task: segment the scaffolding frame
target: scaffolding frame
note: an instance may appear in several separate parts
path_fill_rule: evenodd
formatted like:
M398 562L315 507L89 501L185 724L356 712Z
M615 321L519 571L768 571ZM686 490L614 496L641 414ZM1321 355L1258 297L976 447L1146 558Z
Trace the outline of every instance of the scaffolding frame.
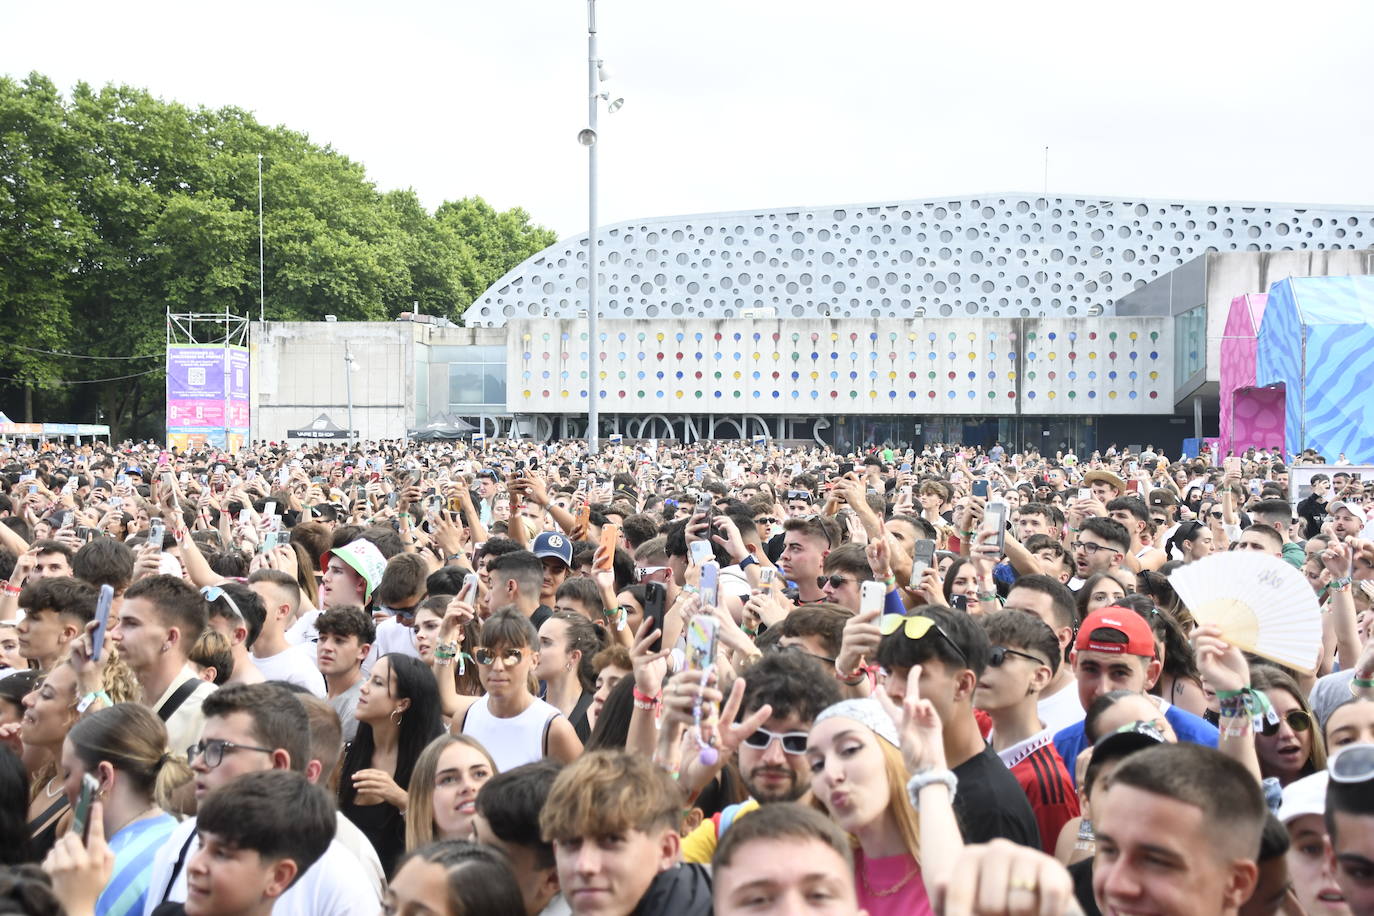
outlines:
M218 346L226 350L231 347L243 348L251 353L250 338L250 319L227 311L216 313L200 313L196 312L172 313L169 308L166 312L166 346L169 353L172 347L189 346ZM229 422L230 385L229 380L229 362L226 355L224 384L225 420L223 429L227 446L229 430L234 429ZM168 371L165 383L164 402L170 401L171 375ZM250 394L250 420L247 445L252 441L253 414ZM170 442L171 422L164 423L165 434Z

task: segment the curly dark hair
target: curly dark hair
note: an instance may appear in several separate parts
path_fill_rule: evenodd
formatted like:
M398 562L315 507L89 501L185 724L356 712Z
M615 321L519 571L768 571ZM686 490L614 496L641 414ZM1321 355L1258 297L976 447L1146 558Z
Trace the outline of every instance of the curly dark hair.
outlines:
M810 721L823 710L841 699L838 686L832 674L824 670L819 662L805 654L793 652L777 652L767 654L747 670L745 693L737 719L741 720L766 704L771 706L774 717L782 717L794 713L803 720Z

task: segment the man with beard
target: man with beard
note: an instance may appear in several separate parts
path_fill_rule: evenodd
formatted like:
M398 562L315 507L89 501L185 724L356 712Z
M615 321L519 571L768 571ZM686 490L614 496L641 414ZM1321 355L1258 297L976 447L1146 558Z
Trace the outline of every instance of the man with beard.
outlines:
M772 712L762 725L739 743L737 766L750 797L743 803L729 806L704 821L682 841L682 859L690 863L710 864L718 842L733 821L765 804L796 801L809 793L811 776L804 752L813 721L821 711L841 699L835 679L818 662L800 652L782 652L767 655L748 669L745 690L738 720L743 721L767 705ZM723 751L717 766L722 771L728 759Z

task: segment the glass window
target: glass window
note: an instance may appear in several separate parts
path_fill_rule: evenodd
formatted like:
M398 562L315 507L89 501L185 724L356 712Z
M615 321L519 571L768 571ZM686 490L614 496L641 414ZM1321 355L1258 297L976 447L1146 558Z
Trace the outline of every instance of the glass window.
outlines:
M449 362L472 363L499 362L504 364L506 357L505 347L477 346L432 346L430 360L434 362Z
M484 388L485 404L492 405L498 405L504 409L506 402L506 374L504 364L496 365L487 364L484 368Z
M484 382L485 372L483 366L463 363L449 363L449 387L448 400L450 404L484 404Z
M1205 368L1207 342L1206 337L1206 307L1197 307L1175 317L1175 386L1181 390L1191 377Z

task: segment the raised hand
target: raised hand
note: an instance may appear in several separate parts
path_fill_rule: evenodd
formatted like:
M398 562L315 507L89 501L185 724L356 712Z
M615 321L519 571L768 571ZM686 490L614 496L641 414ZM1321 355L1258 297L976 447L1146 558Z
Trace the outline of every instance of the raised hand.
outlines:
M942 725L939 715L932 703L921 696L919 682L922 666L914 665L908 672L905 695L900 710L884 690L877 691L876 696L898 727L901 740L901 749L908 772L915 774L930 770L947 769L942 733Z
M1214 624L1200 626L1194 633L1192 640L1195 647L1195 655L1198 668L1207 686L1214 691L1239 691L1250 685L1249 666L1240 650L1229 643L1223 638L1219 627Z
M635 635L636 641L631 651L632 670L636 688L645 695L651 697L659 695L667 669L667 658L672 649L651 650L653 642L661 637L661 631L655 627L653 619L645 617Z
M837 656L835 665L837 672L847 677L869 659L875 657L882 636L877 622L882 613L880 609L865 612L852 616L844 625L841 648Z
M94 912L97 899L109 881L114 869L115 855L105 841L103 819L103 802L95 801L89 810L86 840L72 831L57 839L41 866L52 880L53 891L66 913L75 915Z

